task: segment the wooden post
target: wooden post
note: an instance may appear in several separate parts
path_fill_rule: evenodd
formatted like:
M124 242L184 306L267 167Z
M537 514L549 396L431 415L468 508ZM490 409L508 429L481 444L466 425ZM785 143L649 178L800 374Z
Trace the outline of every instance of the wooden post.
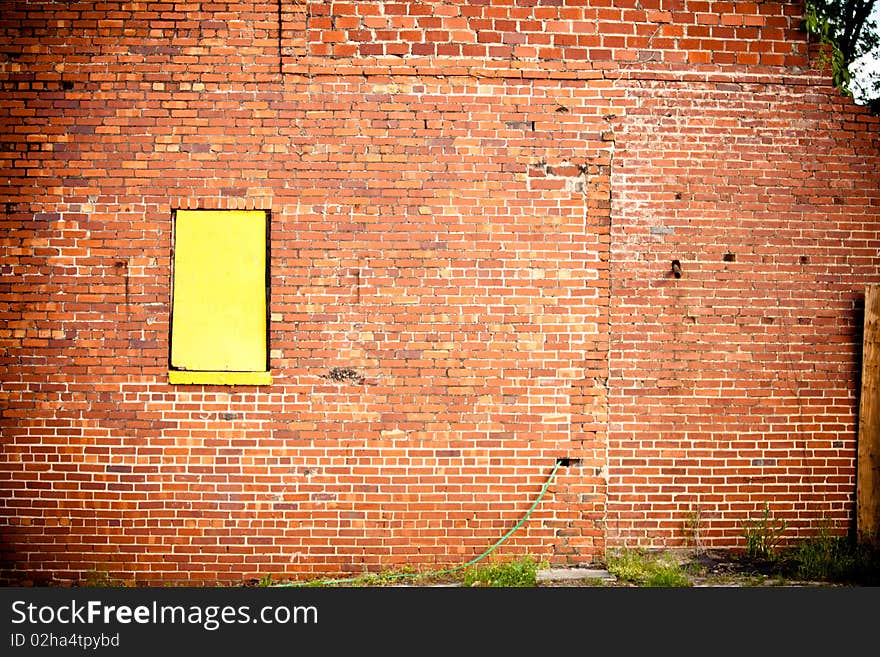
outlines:
M858 438L857 495L856 529L859 543L880 549L880 285L869 285L866 290L864 320L863 357Z

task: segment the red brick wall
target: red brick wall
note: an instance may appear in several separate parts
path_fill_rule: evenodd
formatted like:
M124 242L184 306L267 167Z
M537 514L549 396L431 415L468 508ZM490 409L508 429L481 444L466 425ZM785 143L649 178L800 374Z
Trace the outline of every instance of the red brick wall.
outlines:
M824 89L798 82L731 82L645 81L629 89L626 116L618 119L613 177L612 295L608 537L616 544L666 546L690 543L695 519L703 545L728 546L742 541L742 519L760 517L767 502L775 519L787 521L791 538L817 530L826 520L840 530L849 524L855 487L855 459L864 285L878 282L880 189L877 119L853 113L845 100ZM671 261L681 260L682 278L673 277Z
M805 40L796 32L803 13L799 2L698 2L679 0L616 1L560 0L447 0L415 2L400 0L393 2L285 2L283 16L291 40L285 42L291 53L318 57L429 56L503 59L603 63L664 62L700 64L803 65L806 60Z
M300 577L411 565L426 568L458 564L478 555L514 525L535 499L558 457L581 459L560 473L532 518L500 550L574 564L601 558L606 544L680 545L690 516L699 508L701 541L725 547L740 543L739 522L768 501L803 534L823 515L844 528L852 509L861 290L877 278L878 122L839 98L824 76L808 72L797 3L517 2L507 3L10 3L0 18L2 265L0 296L2 577L7 581L235 582L264 575ZM270 361L275 382L270 387L169 386L167 376L172 212L180 208L261 208L271 213ZM673 257L684 264L681 280L666 275ZM352 369L354 378L335 381L334 369Z

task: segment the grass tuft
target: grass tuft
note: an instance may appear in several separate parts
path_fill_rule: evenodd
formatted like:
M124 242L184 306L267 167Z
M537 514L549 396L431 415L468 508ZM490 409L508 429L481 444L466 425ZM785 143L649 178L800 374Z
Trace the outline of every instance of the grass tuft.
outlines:
M484 565L474 565L465 571L462 584L469 587L533 587L537 585L537 572L541 565L531 557L527 556L516 560L505 562L497 562Z
M608 559L607 570L619 580L639 586L652 587L686 587L691 585L690 580L683 571L679 564L669 560L661 555L651 554L642 550L626 550Z
M800 541L787 556L786 570L794 577L805 580L872 586L880 585L880 552L857 544L846 536L834 535L827 525L823 525L814 536Z

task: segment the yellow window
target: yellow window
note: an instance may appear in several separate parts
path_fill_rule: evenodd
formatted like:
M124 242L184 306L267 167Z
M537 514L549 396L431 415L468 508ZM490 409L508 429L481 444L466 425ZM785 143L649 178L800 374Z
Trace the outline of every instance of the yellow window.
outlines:
M171 369L168 380L172 383L204 383L254 385L272 383L267 363L267 322L266 213L262 211L233 211L179 210L175 217L171 345Z

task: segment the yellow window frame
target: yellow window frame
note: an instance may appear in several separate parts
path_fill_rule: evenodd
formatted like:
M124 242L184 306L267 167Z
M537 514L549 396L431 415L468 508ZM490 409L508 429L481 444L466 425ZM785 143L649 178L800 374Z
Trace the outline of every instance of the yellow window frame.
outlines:
M178 210L174 217L171 328L169 382L180 384L264 385L272 382L268 364L267 306L268 301L267 240L268 214L264 211L212 210Z

